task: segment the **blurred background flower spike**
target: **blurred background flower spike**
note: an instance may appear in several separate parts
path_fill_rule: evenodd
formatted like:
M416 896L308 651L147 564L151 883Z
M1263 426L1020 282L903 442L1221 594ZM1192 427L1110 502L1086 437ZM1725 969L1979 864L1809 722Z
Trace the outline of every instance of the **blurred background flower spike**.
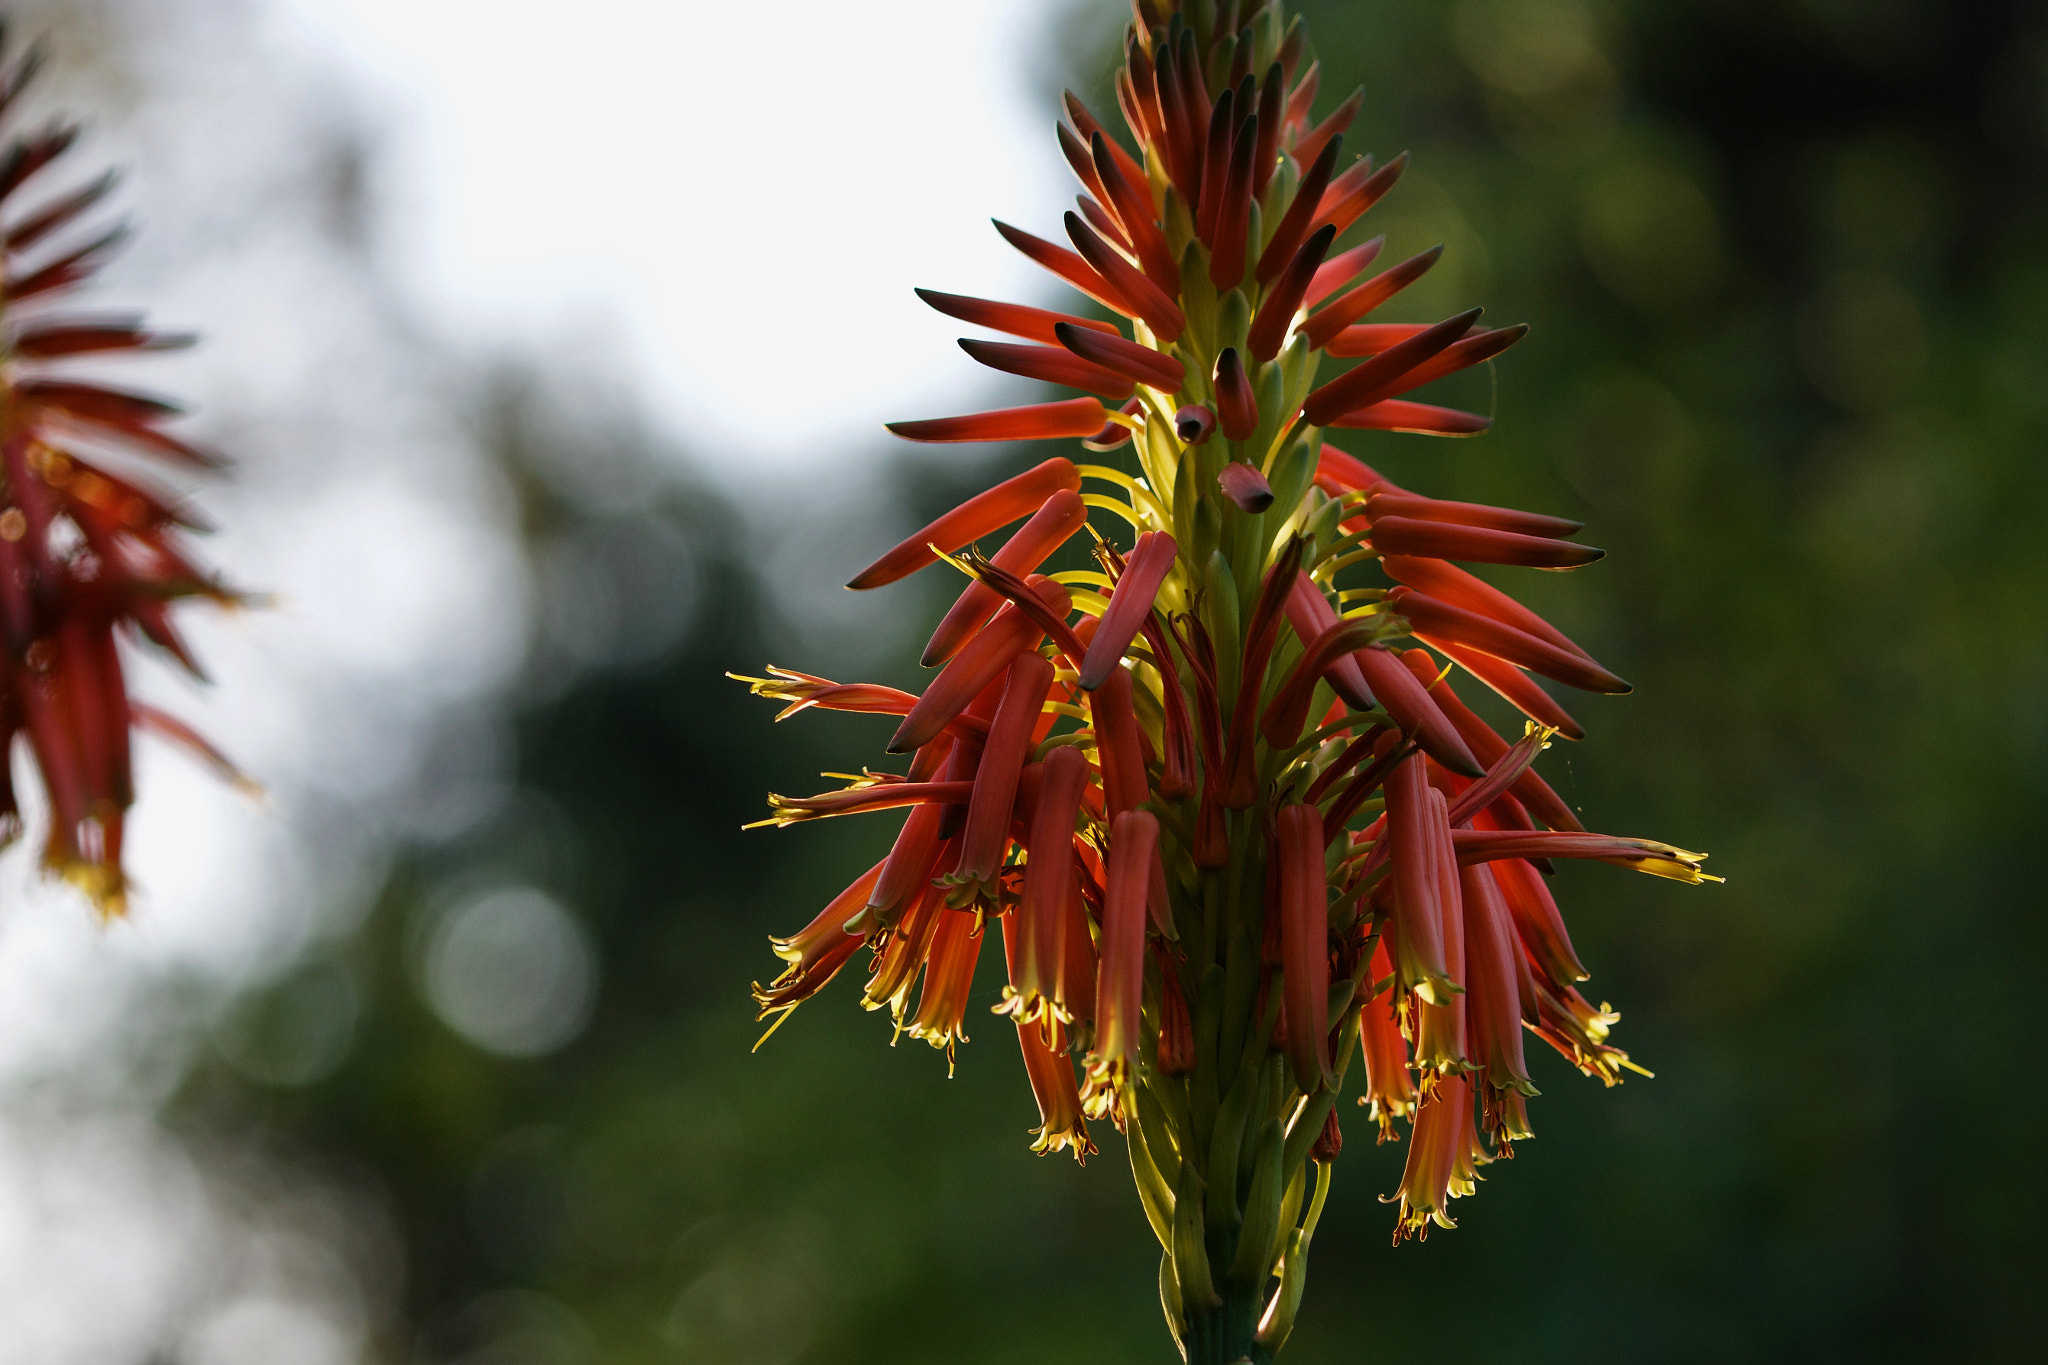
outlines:
M77 378L74 361L189 346L187 335L150 332L138 315L62 311L125 238L125 227L86 222L114 182L109 174L67 193L49 193L49 168L60 163L81 131L76 124L58 122L13 134L0 158L0 338L0 763L5 765L21 735L48 798L41 865L83 891L103 919L124 914L129 894L122 853L127 814L135 798L131 736L147 728L246 789L255 785L191 727L132 698L123 655L134 644L148 641L197 677L200 671L171 618L174 605L197 597L230 607L250 602L190 559L183 535L207 527L148 472L152 461L206 471L221 462L166 429L181 409L165 399ZM21 95L43 61L38 48L11 56L0 31L0 118L19 119ZM0 784L0 836L10 841L23 831L11 779Z

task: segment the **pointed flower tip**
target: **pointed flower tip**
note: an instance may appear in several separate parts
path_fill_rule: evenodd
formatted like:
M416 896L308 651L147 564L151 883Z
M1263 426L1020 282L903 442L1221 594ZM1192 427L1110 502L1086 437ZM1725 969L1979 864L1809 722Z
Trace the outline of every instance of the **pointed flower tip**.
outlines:
M1096 398L1082 398L954 417L884 423L886 430L903 439L935 443L991 442L1082 437L1093 436L1106 421L1106 410Z

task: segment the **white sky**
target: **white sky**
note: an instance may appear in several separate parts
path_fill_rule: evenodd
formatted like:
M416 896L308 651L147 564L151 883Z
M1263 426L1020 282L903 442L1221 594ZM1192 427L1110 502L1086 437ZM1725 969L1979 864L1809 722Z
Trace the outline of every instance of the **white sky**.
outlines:
M1055 237L1068 177L1052 135L1055 93L1034 83L1049 62L1051 29L1079 7L1045 0L894 0L884 6L797 0L782 4L585 0L573 6L529 0L266 0L280 44L315 52L369 102L382 139L376 150L393 264L437 323L462 335L566 348L572 362L620 362L651 413L707 465L727 475L779 474L876 450L882 420L958 411L1023 392L1022 381L991 379L952 345L959 328L916 301L912 285L1017 298L1042 292L1041 276L995 236L987 218L997 215ZM1101 5L1105 26L1122 12Z

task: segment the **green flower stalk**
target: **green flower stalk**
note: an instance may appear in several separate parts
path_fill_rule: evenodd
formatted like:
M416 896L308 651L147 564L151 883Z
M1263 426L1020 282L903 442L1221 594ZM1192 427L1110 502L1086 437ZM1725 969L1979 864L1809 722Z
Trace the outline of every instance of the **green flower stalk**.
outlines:
M908 811L893 849L793 937L773 941L788 968L756 998L776 1024L866 951L865 1005L954 1056L983 940L999 926L1008 981L996 1011L1014 1024L1041 1118L1033 1149L1095 1153L1092 1120L1122 1133L1143 1209L1163 1249L1158 1289L1170 1328L1189 1362L1270 1361L1290 1334L1342 1139L1336 1104L1349 1087L1387 1142L1410 1127L1394 1237L1423 1236L1529 1128L1525 1030L1611 1086L1634 1064L1607 1039L1617 1016L1579 993L1586 976L1546 883L1556 858L1590 858L1697 884L1703 856L1650 840L1588 833L1536 769L1549 742L1584 733L1532 675L1601 693L1629 687L1545 621L1453 561L1569 571L1600 558L1565 518L1431 498L1402 488L1325 438L1332 430L1472 436L1486 419L1405 396L1508 349L1526 329L1478 327L1478 308L1432 324L1376 321L1437 260L1436 250L1379 270L1380 238L1338 248L1406 166L1342 154L1361 95L1314 119L1318 74L1300 25L1269 0L1137 0L1117 86L1128 146L1070 94L1058 139L1084 190L1064 225L1071 249L999 222L1005 239L1122 322L920 290L939 312L1021 340L960 342L983 365L1083 392L1085 397L891 426L900 437L942 442L1080 439L1099 462L1054 457L970 500L887 552L847 586L873 590L945 559L970 580L923 657L938 673L920 695L775 669L752 689L790 705L900 716L889 750L909 763L813 798L771 797L771 825L887 808ZM1527 717L1523 734L1501 736L1460 700L1453 675L1476 679ZM1084 530L1093 537L1095 568L1038 571ZM1023 521L992 555L978 543Z

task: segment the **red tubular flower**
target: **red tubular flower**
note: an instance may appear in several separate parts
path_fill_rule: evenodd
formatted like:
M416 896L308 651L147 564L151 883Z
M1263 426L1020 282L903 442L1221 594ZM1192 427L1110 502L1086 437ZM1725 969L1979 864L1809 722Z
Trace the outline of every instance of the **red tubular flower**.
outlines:
M1389 650L1375 645L1352 655L1360 664L1369 687L1395 721L1414 736L1424 752L1451 770L1467 776L1477 776L1484 772L1463 739L1430 696Z
M848 582L848 589L863 590L887 585L936 562L932 545L949 554L1043 508L1048 500L1059 492L1079 492L1080 476L1071 461L1057 456L965 502L906 539Z
M1076 868L1063 903L1059 967L1054 1002L1057 1014L1085 1041L1093 1032L1098 955L1082 885L1080 868ZM1090 1115L1100 1116L1105 1110Z
M1089 1136L1081 1110L1079 1087L1071 1064L1064 1055L1066 1047L1065 1028L1054 1018L1041 1023L1017 1020L1016 1029L1028 1077L1041 1116L1031 1150L1040 1154L1070 1148L1080 1163L1098 1150ZM1004 918L1005 949L1015 990L1018 962L1017 936L1012 930L1009 916Z
M1078 493L1063 489L1052 494L1032 517L1004 544L991 561L996 567L1018 575L1030 573L1077 533L1086 520L1086 510ZM983 582L972 582L966 587L933 634L921 661L925 667L936 667L951 658L969 636L986 624L1002 605L1002 595Z
M1330 976L1327 943L1327 907L1321 812L1309 804L1284 806L1278 817L1282 957L1284 987L1283 1016L1286 1020L1291 1062L1301 1089L1311 1092L1336 1085L1329 1058L1327 1008Z
M769 803L773 813L770 819L747 827L780 826L814 819L931 804L962 804L971 796L971 782L907 782L864 779L856 785L839 791L806 798L793 798L770 794Z
M1092 437L1084 438L1082 443L1085 449L1097 452L1107 452L1131 440L1132 428L1124 424L1127 419L1134 419L1144 410L1143 400L1133 396L1119 408L1118 417L1106 419L1104 425Z
M1425 1074L1467 1070L1467 1023L1465 1000L1468 970L1463 899L1455 861L1446 801L1442 792L1430 787L1421 794L1428 811L1421 825L1427 871L1433 883L1432 898L1439 921L1439 940L1443 947L1444 977L1429 994L1418 988L1418 1023L1415 1042L1415 1065ZM1400 938L1405 941L1411 919L1401 921Z
M1348 656L1373 641L1382 624L1371 620L1338 621L1312 640L1270 703L1260 721L1261 734L1271 748L1287 748L1297 741L1305 724L1317 684L1340 663L1351 662Z
M1428 330L1428 324L1360 324L1346 327L1332 337L1325 348L1331 355L1342 358L1367 357L1379 354Z
M1576 990L1539 981L1534 985L1539 1017L1533 1030L1587 1075L1599 1078L1610 1087L1621 1082L1620 1072L1625 1069L1649 1075L1629 1060L1627 1053L1605 1042L1620 1017L1604 1004L1596 1009Z
M979 362L998 371L1081 389L1111 402L1122 402L1132 396L1134 385L1129 377L1084 359L1065 348L981 341L962 337L958 343L964 352Z
M951 294L921 288L913 291L932 308L956 319L1051 345L1057 344L1054 327L1062 322L1115 335L1116 329L1108 323L1035 307ZM881 586L877 581L862 586Z
M1408 372L1390 392L1397 394L1419 387L1441 377L1493 358L1521 340L1529 331L1525 324L1468 334L1427 361Z
M1418 754L1397 765L1386 779L1387 824L1385 836L1391 847L1396 956L1400 985L1428 1003L1442 1005L1459 989L1448 971L1443 927L1447 917L1442 904L1447 884L1454 884L1455 869L1444 866L1444 853L1450 845L1437 839L1433 828L1440 811L1431 799L1422 759Z
M1420 635L1464 645L1576 687L1592 692L1624 694L1632 690L1630 685L1582 655L1566 651L1544 640L1475 612L1456 607L1403 586L1393 590L1387 599L1388 607L1410 621Z
M1387 193L1405 170L1409 160L1408 153L1403 153L1384 166L1374 169L1369 158L1330 186L1318 205L1315 221L1318 227L1328 227L1339 234L1349 227Z
M1148 615L1141 627L1154 661L1153 672L1162 701L1160 749L1162 768L1156 794L1167 800L1178 801L1196 792L1195 776L1198 764L1195 734L1186 699L1173 668L1173 653L1167 643L1167 634L1155 615Z
M952 657L905 717L889 747L889 752L902 753L922 746L944 729L989 682L1006 669L1017 656L1036 646L1045 633L1013 604L1005 607ZM1035 594L1061 614L1070 608L1070 597L1059 584L1035 575L1029 581Z
M1108 608L1082 662L1078 680L1085 691L1096 690L1110 677L1151 614L1161 584L1174 565L1178 548L1172 537L1160 532L1141 533L1112 591Z
M1411 1114L1416 1102L1416 1092L1409 1068L1408 1047L1397 1019L1395 1001L1401 997L1385 942L1376 943L1364 991L1368 998L1359 1015L1360 1047L1367 1069L1365 1094L1359 1099L1379 1126L1379 1143L1396 1139L1393 1120Z
M1214 372L1214 383L1219 419L1226 438L1235 441L1244 441L1252 436L1258 424L1257 400L1235 347L1225 347L1219 353ZM1265 501L1270 505L1271 495L1268 487Z
M1312 103L1319 90L1320 78L1320 61L1313 62L1294 89L1285 93L1284 112L1280 102L1285 81L1293 79L1291 69L1285 72L1282 80L1267 82L1264 94L1274 102L1272 112L1276 129L1283 124L1299 136L1308 128Z
M1463 1076L1444 1076L1425 1094L1417 1114L1414 1133L1397 1195L1399 1206L1394 1240L1397 1245L1410 1235L1425 1240L1431 1224L1446 1229L1456 1227L1447 1211L1450 1199L1470 1195L1476 1190L1478 1148L1474 1136L1470 1085Z
M1310 71L1291 96L1286 95L1285 86L1293 77L1293 63L1283 61L1267 68L1260 86L1255 113L1257 121L1251 161L1254 168L1250 189L1253 194L1263 195L1276 165L1276 152L1286 130L1304 127L1303 119L1295 116L1293 106L1295 96L1302 99L1305 114L1306 102L1312 99L1317 79L1316 67L1312 65ZM1304 149L1297 143L1292 158L1298 166L1306 163Z
M1415 631L1416 638L1454 661L1531 719L1572 739L1584 739L1584 729L1546 692L1512 663L1481 650L1423 631Z
M996 220L994 225L1005 240L1034 262L1054 273L1105 307L1126 317L1139 317L1139 309L1081 256L1022 230Z
M1310 318L1302 330L1312 346L1327 347L1342 332L1424 275L1442 255L1444 247L1439 244L1385 271L1348 292Z
M1457 860L1463 865L1500 859L1581 858L1609 862L1654 875L1693 884L1720 879L1701 872L1701 864L1707 856L1648 839L1559 831L1508 831L1460 830L1452 831Z
M1522 1042L1522 1009L1516 965L1517 944L1508 909L1496 881L1484 868L1460 868L1461 903L1464 913L1466 1043L1476 1076L1493 1089L1513 1088L1529 1095L1536 1092L1528 1077Z
M1335 380L1310 393L1302 409L1309 422L1323 424L1401 391L1402 381L1412 371L1441 352L1468 332L1483 310L1476 308L1429 327L1415 336L1379 354Z
M1216 222L1225 184L1236 122L1235 91L1226 87L1211 110L1201 173L1201 181L1195 209L1195 236L1202 241L1213 243L1216 233Z
M1443 714L1450 719L1480 762L1492 773L1508 751L1509 745L1459 699L1447 680L1439 680L1436 668L1424 650L1409 650L1401 656L1412 672L1427 689ZM1518 799L1553 828L1579 830L1584 828L1556 792L1531 768L1517 775L1509 788Z
M916 701L915 697L898 689L872 684L838 684L816 676L778 668L770 665L770 678L757 678L728 672L727 677L748 683L752 694L790 702L775 718L778 722L808 708L876 714L905 714Z
M980 583L992 589L1004 600L1013 605L1034 625L1048 637L1055 648L1066 657L1071 667L1077 668L1087 648L1079 633L1065 618L1065 613L1053 610L1029 582L971 551L963 558L954 562Z
M1605 551L1548 538L1479 526L1390 515L1375 515L1369 503L1368 514L1372 516L1373 544L1385 553L1451 559L1549 569L1575 569L1604 557Z
M1141 1015L1149 897L1158 848L1158 822L1148 811L1128 810L1116 816L1111 827L1105 882L1100 964L1094 1013L1097 1035L1089 1069L1111 1083L1122 1084L1139 1058L1143 1027Z
M1088 141L1092 151L1100 142L1126 185L1143 185L1146 180L1145 170L1118 143L1106 137L1104 128L1080 99L1071 90L1063 92L1064 107L1075 130ZM1131 216L1141 216L1151 211L1149 188L1142 200L1133 198L1128 205L1135 210ZM1105 175L1104 188L1111 188ZM1120 216L1124 202L1119 200Z
M1218 206L1209 269L1210 282L1220 291L1235 288L1242 282L1245 273L1249 208L1255 191L1256 168L1264 163L1256 157L1263 129L1270 126L1262 112L1246 119L1237 131Z
M1567 984L1589 978L1574 949L1557 907L1543 879L1531 863L1523 859L1496 859L1485 864L1502 892L1514 922L1518 938L1530 954L1554 980Z
M1247 334L1247 350L1258 362L1270 361L1277 355L1316 271L1320 266L1336 234L1336 229L1326 226L1313 232L1297 250L1276 279L1254 318Z
M1117 668L1101 689L1089 694L1089 705L1096 735L1099 773L1105 811L1112 818L1143 803L1150 795L1140 729L1132 704L1134 685L1129 671Z
M1099 400L1090 398L1032 405L972 415L887 424L890 432L907 439L925 442L988 442L1093 436L1107 418Z
M1062 346L1084 360L1165 393L1177 392L1185 383L1185 368L1182 361L1131 341L1062 323L1054 329L1056 336Z
M1222 802L1231 809L1245 809L1254 802L1253 727L1257 703L1284 616L1284 604L1293 586L1303 548L1298 538L1285 545L1266 577L1247 629L1240 669L1239 691L1224 742Z
M1024 653L1010 665L999 704L973 782L956 879L984 893L994 882L1012 817L1020 774L1056 672L1051 664L1036 653Z
M1016 914L1018 929L1017 961L1013 965L1011 986L1005 996L1003 1009L1024 1023L1052 1014L1058 993L1068 903L1074 871L1073 827L1080 808L1088 766L1078 749L1063 745L1045 759L1045 773L1031 821L1022 899Z
M913 895L922 893L939 858L939 830L948 806L930 802L912 807L868 904L876 923L884 926L893 923L905 901ZM965 785L971 792L971 783L946 783L956 789Z
M1298 638L1306 643L1325 635L1339 624L1337 614L1308 574L1298 574L1287 603L1288 619ZM1355 708L1369 709L1376 704L1354 650L1338 658L1328 670L1330 683L1339 696Z
M1564 569L1597 559L1565 517L1426 497L1325 441L1330 428L1469 437L1490 421L1429 402L1428 384L1505 353L1527 329L1477 327L1477 308L1440 320L1374 320L1437 262L1440 247L1374 273L1382 240L1347 246L1345 235L1401 178L1406 159L1343 162L1338 139L1363 107L1356 94L1317 122L1320 70L1279 0L1136 0L1115 89L1124 127L1106 127L1070 95L1058 144L1082 192L1063 225L1074 250L1000 223L1012 246L1119 317L1113 321L924 291L935 309L1032 344L963 342L983 364L1067 386L1083 397L891 428L919 441L1077 437L1103 464L1046 463L926 526L853 580L874 587L942 558L971 579L927 657L945 665L920 695L778 671L751 685L790 707L901 713L891 750L916 753L905 778L867 773L844 791L774 805L773 824L869 809L912 807L885 879L856 898L902 903L894 927L877 932L867 999L904 1020L920 969L925 993L907 1027L949 1050L959 1040L974 915L1002 920L1011 981L999 1011L1014 1017L1041 1117L1035 1148L1093 1151L1083 1119L1107 1116L1125 1133L1145 1210L1164 1247L1161 1298L1189 1360L1273 1359L1291 1329L1326 1178L1305 1168L1342 1159L1335 1100L1354 1057L1383 1140L1411 1120L1398 1235L1449 1225L1448 1200L1474 1191L1480 1165L1528 1133L1524 1025L1609 1084L1634 1065L1607 1039L1616 1017L1575 990L1584 973L1542 874L1556 857L1599 859L1685 881L1705 880L1699 856L1658 842L1590 834L1531 766L1551 736L1584 733L1525 670L1602 692L1626 685L1538 616L1448 559ZM814 933L775 1001L804 998L852 953L845 921ZM1538 723L1510 744L1458 698L1443 659L1476 677ZM1095 511L1098 568L1026 578ZM991 560L973 543L1029 516Z
M940 911L936 932L930 945L918 1009L905 1031L946 1053L949 1076L955 1064L957 1043L969 1041L963 1025L984 934L983 926L973 914L951 910Z
M1585 651L1539 616L1490 585L1459 568L1435 559L1382 554L1382 567L1390 578L1445 602L1493 618L1572 653L1588 657Z
M1509 789L1528 771L1536 756L1546 748L1551 732L1532 726L1520 741L1503 753L1480 780L1445 789L1454 792L1447 820L1453 828L1469 825L1477 814L1495 811L1496 806L1511 810ZM1523 822L1517 818L1513 827L1524 827Z
M1090 136L1091 161L1109 205L1130 237L1145 272L1163 290L1177 293L1179 286L1178 269L1158 223L1154 219L1148 193L1134 187L1145 178L1134 165L1128 169L1117 157L1125 155L1097 129Z
M1160 1016L1157 1026L1159 1067L1163 1075L1184 1076L1194 1071L1198 1065L1190 1010L1177 972L1171 962L1162 963Z
M1083 259L1099 273L1118 294L1129 301L1131 314L1143 320L1163 342L1176 340L1185 326L1185 317L1176 303L1155 283L1127 262L1071 211L1064 219L1067 232Z
M1466 436L1478 434L1490 429L1490 419L1444 407L1395 399L1374 402L1356 410L1329 417L1329 425L1336 428L1376 430L1444 436ZM1330 353L1339 354L1334 343Z
M862 1003L869 1011L887 1008L899 1029L905 1026L910 992L927 960L942 915L955 913L944 909L943 898L930 886L921 887L897 922L880 930L871 941L878 945Z
M775 1014L778 1027L783 1017L827 984L864 941L862 934L847 930L847 924L864 913L868 897L885 864L881 861L832 900L806 928L787 938L770 938L771 947L777 956L791 965L768 988L755 981L752 994L761 1008L758 1018L763 1021Z
M232 607L243 599L189 560L181 535L204 524L144 481L149 459L209 470L218 462L164 429L180 410L171 403L44 369L96 356L154 352L190 345L190 336L151 332L139 318L53 314L45 310L97 271L126 235L121 225L72 245L59 244L31 269L23 256L77 227L113 186L111 175L22 210L39 176L68 153L79 133L76 124L55 123L14 137L0 161L0 206L14 221L5 234L5 280L0 282L0 343L9 362L0 375L0 719L0 742L21 735L49 800L41 866L84 891L102 919L125 913L128 884L122 862L126 814L133 802L131 731L145 725L244 787L255 786L187 725L134 704L129 698L120 635L148 639L197 676L198 670L171 621L170 607L193 597ZM33 49L0 73L0 118L12 112L41 62ZM0 845L20 836L22 824L10 773L0 783Z
M1450 522L1533 536L1569 537L1584 529L1582 523L1562 518L1478 504L1424 498L1410 494L1387 491L1373 494L1365 504L1368 517L1375 520L1383 516L1396 516Z
M1304 298L1304 307L1315 308L1337 290L1342 289L1377 258L1384 247L1385 239L1381 235L1327 260L1318 270Z
M1353 92L1341 105L1313 129L1301 136L1294 149L1294 158L1299 165L1321 160L1321 156L1349 126L1362 106L1363 90ZM1309 182L1304 178L1304 187L1297 198L1319 205L1324 185L1315 185L1313 195L1308 190Z
M1293 260L1310 233L1316 206L1333 170L1341 140L1334 136L1315 153L1288 210L1273 231L1258 262L1256 277L1259 284L1264 285L1276 278Z

